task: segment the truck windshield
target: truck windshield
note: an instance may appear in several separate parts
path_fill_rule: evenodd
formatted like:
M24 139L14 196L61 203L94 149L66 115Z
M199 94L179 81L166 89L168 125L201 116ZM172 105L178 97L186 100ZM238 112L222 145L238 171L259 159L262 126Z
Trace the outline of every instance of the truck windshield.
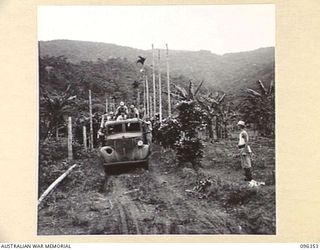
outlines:
M114 134L121 133L123 132L122 125L123 124L116 124L112 125L108 125L107 128L107 134L110 135Z
M140 124L139 122L136 122L132 123L127 123L125 124L126 132L139 132L141 131Z

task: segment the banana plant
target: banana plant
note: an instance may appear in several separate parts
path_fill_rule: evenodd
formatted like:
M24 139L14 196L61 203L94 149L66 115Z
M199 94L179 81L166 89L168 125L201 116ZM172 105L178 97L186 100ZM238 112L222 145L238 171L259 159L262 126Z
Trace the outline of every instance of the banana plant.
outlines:
M216 138L219 139L223 137L226 139L227 137L227 126L230 120L234 118L235 114L231 111L230 104L225 109L225 100L226 94L218 91L214 93L210 92L206 95L196 99L206 114L206 118L207 126L209 134L209 138L212 139L213 137L213 122L215 119L215 126Z
M192 81L189 81L189 85L188 88L181 87L174 83L171 83L174 88L174 89L171 93L172 96L177 98L178 100L191 101L195 101L196 96L197 96L204 82L202 80L194 90L194 85Z
M241 104L240 109L244 115L246 120L253 123L256 129L266 135L270 135L274 132L275 110L275 100L274 83L275 82L271 81L268 87L260 79L256 83L258 90L256 90L249 88L244 91L248 94L247 95L243 103Z
M44 105L41 105L40 113L44 117L46 121L47 131L44 139L46 139L49 133L55 133L57 141L59 138L59 130L65 123L65 117L71 114L73 110L73 106L76 96L71 94L70 85L69 85L62 95L44 93L40 101L42 101Z

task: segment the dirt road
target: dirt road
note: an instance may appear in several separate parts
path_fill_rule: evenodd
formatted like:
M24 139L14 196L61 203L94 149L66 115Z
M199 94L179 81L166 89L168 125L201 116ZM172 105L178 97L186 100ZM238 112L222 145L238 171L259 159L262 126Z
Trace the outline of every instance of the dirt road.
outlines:
M121 234L241 234L248 233L234 213L225 208L225 204L218 199L214 200L203 199L192 189L199 175L190 166L180 169L172 168L172 163L168 154L158 151L152 153L149 170L138 168L116 175L109 176L107 185L104 185L103 171L99 166L97 160L93 158L83 163L78 171L69 178L79 179L75 182L64 183L65 187L55 191L47 202L39 212L38 221L38 234L42 235L63 234L104 234L108 235Z

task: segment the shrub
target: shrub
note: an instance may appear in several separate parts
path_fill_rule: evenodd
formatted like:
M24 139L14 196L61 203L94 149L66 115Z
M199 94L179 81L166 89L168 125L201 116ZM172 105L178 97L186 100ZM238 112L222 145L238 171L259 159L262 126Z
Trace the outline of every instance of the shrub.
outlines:
M175 119L166 119L160 124L159 122L154 125L153 133L153 137L155 141L165 148L168 148L175 149L175 147L180 138L180 134L181 130L179 122Z
M161 125L158 121L154 124L153 135L155 141L165 148L170 148L175 150L177 155L177 159L179 164L189 162L194 166L199 165L201 160L203 156L203 145L201 140L197 136L197 128L202 125L202 113L201 109L197 106L195 101L189 100L190 101L183 100L185 101L180 101L177 105L177 109L179 113L176 118L169 118L161 122Z
M203 145L200 139L196 138L188 139L186 138L181 140L179 144L176 146L177 158L178 162L180 163L191 162L193 166L199 165L201 160L203 156Z

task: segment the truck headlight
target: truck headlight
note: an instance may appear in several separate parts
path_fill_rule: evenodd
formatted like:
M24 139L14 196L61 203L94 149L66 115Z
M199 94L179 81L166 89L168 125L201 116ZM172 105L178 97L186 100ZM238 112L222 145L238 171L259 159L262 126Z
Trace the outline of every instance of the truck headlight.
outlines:
M143 141L141 140L140 139L137 143L138 147L142 147L143 145Z
M112 148L108 148L104 151L108 152L106 153L109 154L109 155L113 153L113 149Z

